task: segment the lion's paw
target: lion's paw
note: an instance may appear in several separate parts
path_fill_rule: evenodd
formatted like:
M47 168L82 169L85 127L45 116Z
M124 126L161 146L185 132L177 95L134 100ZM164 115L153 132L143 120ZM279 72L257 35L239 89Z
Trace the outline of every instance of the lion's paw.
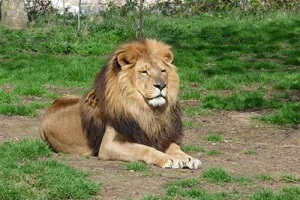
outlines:
M163 168L177 169L181 169L185 166L185 162L182 159L174 157L175 158L172 158L168 159L166 163L161 167Z
M200 168L202 163L201 162L201 161L197 159L192 157L188 157L186 161L183 163L185 164L184 167L191 169L196 169Z

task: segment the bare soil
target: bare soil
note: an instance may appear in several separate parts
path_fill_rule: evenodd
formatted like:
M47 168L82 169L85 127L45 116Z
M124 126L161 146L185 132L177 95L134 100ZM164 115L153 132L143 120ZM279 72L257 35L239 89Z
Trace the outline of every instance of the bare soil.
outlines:
M166 192L162 186L165 183L185 178L196 178L200 176L202 171L211 167L220 167L224 169L234 176L243 176L254 178L260 174L267 174L275 178L276 181L260 183L257 187L265 187L276 191L288 185L299 185L299 183L286 183L278 180L284 175L292 174L299 178L300 174L300 131L299 126L291 127L285 127L265 124L257 119L261 114L258 112L234 112L218 111L206 116L196 117L192 118L184 116L184 120L190 120L194 121L193 127L185 130L184 144L195 145L201 145L207 150L218 150L221 154L217 156L210 156L205 153L191 153L192 156L200 158L204 166L198 170L193 170L183 169L179 170L161 169L154 166L149 166L148 172L135 172L124 169L124 163L117 161L101 161L94 157L82 157L70 155L53 154L53 157L69 165L85 172L93 179L102 184L102 189L94 199L140 199L148 195L162 195ZM35 118L0 116L0 142L12 140L20 140L25 138L36 139L40 137L38 132L40 119ZM205 136L211 132L216 132L221 134L225 141L221 143L213 143L205 140ZM208 185L204 185L209 189L216 191L221 190L220 186ZM229 187L226 190L238 189Z

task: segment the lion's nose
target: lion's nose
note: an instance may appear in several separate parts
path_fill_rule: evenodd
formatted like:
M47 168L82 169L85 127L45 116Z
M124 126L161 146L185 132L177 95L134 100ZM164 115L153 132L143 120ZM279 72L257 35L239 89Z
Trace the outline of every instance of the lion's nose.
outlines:
M155 84L154 85L155 87L161 90L163 90L166 86L165 82L163 81L159 81Z

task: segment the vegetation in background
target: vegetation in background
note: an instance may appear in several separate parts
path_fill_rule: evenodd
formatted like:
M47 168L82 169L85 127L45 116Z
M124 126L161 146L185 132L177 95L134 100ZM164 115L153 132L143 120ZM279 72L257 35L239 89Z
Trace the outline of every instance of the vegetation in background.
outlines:
M231 15L225 12L217 12L220 14L183 16L177 15L170 17L145 11L144 16L143 33L145 37L153 37L164 41L173 46L175 54L175 60L181 79L180 92L180 99L198 102L192 109L184 108L189 116L201 115L205 111L216 109L238 111L260 110L269 109L262 118L264 122L284 125L299 124L300 116L298 91L300 87L300 57L298 49L299 45L299 17L297 13L284 11L264 12L263 16L259 15ZM108 11L96 16L91 19L85 15L82 20L82 31L77 35L76 19L71 16L66 17L65 21L58 15L49 15L45 14L37 17L31 29L26 31L7 30L0 25L0 93L5 95L0 97L0 114L15 115L37 116L39 110L48 106L52 99L62 94L67 90L73 90L80 94L84 94L92 85L94 77L106 61L110 53L114 51L118 44L133 39L135 35L133 11L113 8ZM184 126L189 127L194 122L186 122Z
M0 145L0 150L1 154L0 161L0 199L79 199L88 199L99 191L99 184L92 181L84 174L49 158L51 152L47 145L40 141L24 140L19 142L6 142Z

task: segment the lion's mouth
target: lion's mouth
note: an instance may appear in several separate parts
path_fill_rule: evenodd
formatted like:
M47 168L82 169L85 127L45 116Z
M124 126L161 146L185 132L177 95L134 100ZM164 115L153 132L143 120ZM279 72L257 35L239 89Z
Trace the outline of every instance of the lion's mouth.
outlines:
M162 98L166 99L165 98L162 94L161 94L157 95L157 96L152 98L148 98L148 100L151 100L162 97Z
M166 102L166 101L165 97L161 94L153 98L149 99L148 98L148 102L151 106L156 107L164 105Z

